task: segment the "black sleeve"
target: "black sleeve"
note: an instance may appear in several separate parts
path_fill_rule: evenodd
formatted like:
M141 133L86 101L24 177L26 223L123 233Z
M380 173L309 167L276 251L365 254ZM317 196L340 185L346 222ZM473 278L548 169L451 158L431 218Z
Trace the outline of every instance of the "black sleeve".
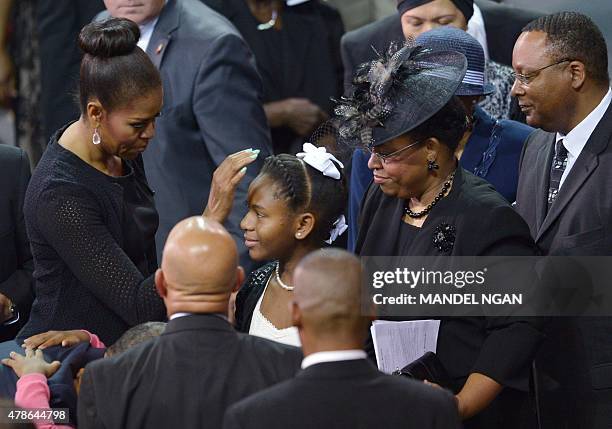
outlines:
M103 212L93 197L77 185L65 185L45 192L38 198L34 214L39 231L83 287L87 288L103 303L131 326L151 320L162 320L165 316L165 307L155 288L153 276L145 278L125 253L112 235L107 226L104 217L110 215Z
M322 10L323 19L325 20L328 31L328 45L330 49L331 58L333 59L336 79L336 93L333 95L337 97L344 93L344 71L342 57L340 49L341 45L341 39L345 32L344 24L338 10L320 1L320 7Z
M77 408L78 425L82 428L91 429L103 429L104 426L98 417L94 384L91 367L87 367L84 372L81 379L78 401Z
M432 428L437 429L458 429L462 428L457 409L456 401L454 396L444 391L444 395L440 395L440 399L436 401L435 408L439 411L435 413Z
M23 211L24 198L30 177L30 165L26 154L22 150L21 155L17 188L15 194L15 202L13 208L13 219L15 219L15 250L17 258L17 269L12 275L2 282L0 282L0 292L8 297L16 304L20 311L28 311L34 298L33 274L33 261L27 236Z
M471 371L486 375L503 385L526 391L531 364L544 337L541 331L545 320L541 318L508 316L506 317L486 317L484 326L486 337ZM475 233L473 237L482 237L482 247L480 255L485 256L536 256L538 251L530 235L528 227L521 217L509 206L500 206L489 212L479 234ZM517 272L513 278L519 285L535 285L535 273L526 272L522 273Z
M244 427L240 421L239 414L240 408L237 407L241 403L237 403L228 408L224 415L223 422L223 429L240 429Z
M344 94L347 95L350 93L352 86L352 80L355 66L353 57L352 56L352 48L350 38L350 33L346 33L341 39L341 55L343 70L343 80Z

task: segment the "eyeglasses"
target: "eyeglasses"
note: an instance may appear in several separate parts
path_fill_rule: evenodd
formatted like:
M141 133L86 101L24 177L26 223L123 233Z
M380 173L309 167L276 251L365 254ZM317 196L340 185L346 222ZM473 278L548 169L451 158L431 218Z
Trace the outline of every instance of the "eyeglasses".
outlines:
M386 164L391 161L400 153L422 142L423 141L417 141L406 146L398 150L388 154L378 153L374 151L372 146L366 146L364 147L367 152L374 156L383 163Z
M533 81L540 73L542 71L548 68L567 62L574 61L569 59L564 59L557 62L543 67L536 70L528 74L523 74L512 72L512 77L516 80L518 80L521 84L526 86L533 82Z

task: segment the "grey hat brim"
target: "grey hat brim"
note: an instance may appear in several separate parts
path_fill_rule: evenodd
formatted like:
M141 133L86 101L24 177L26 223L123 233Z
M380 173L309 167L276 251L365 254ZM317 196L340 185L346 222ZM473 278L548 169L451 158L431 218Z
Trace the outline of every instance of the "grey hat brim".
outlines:
M492 94L495 90L495 86L488 82L486 82L483 86L477 85L473 85L462 83L459 86L455 94L455 95L460 96L486 96Z

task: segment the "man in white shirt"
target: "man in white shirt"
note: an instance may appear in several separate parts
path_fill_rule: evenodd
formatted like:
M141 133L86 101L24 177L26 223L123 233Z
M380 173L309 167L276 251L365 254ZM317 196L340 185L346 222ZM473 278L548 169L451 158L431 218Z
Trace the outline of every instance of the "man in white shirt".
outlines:
M304 355L301 372L293 379L256 394L240 402L227 411L224 421L224 428L282 429L361 428L460 428L456 404L450 392L401 377L382 374L368 361L362 348L370 321L361 312L361 292L362 270L359 260L348 252L338 249L328 249L314 252L301 261L294 273L294 301L292 305L293 324L298 327Z
M527 119L529 125L541 128L533 133L525 144L520 164L516 209L528 223L533 236L542 253L550 255L607 256L612 253L612 134L612 94L609 80L606 42L597 26L587 16L573 12L562 12L540 18L527 25L518 39L513 52L513 66L516 78L512 91ZM549 326L549 339L537 363L549 382L542 386L541 411L544 427L599 428L609 427L612 417L612 323L609 318L556 318ZM575 286L582 278L571 278Z

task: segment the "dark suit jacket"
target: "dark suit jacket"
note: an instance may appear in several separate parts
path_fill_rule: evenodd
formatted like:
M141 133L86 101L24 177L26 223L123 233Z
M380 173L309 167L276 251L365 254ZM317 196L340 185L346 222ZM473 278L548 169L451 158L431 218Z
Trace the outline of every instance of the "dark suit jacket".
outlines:
M190 315L169 321L166 330L160 337L112 358L99 360L87 366L82 380L78 408L79 429L98 428L221 428L224 411L228 406L256 392L293 376L298 370L302 356L299 349L256 337L237 333L227 321L216 315Z
M341 38L341 53L344 70L344 88L345 92L349 91L351 87L351 82L357 66L363 63L371 60L377 57L376 52L382 55L386 52L391 41L398 41L403 42L405 39L402 31L401 22L397 14L393 14L389 16L347 33Z
M35 7L37 14L36 30L39 49L41 93L40 94L40 118L43 124L44 142L46 143L56 131L70 121L78 119L79 115L79 108L72 95L77 91L80 65L82 54L76 42L82 27L90 22L95 15L104 9L104 4L102 0L56 0L54 1L37 1ZM44 149L36 147L30 155L34 155L33 164L37 164Z
M161 13L150 40L147 52L160 71L164 89L164 102L161 117L156 120L156 135L143 155L148 181L156 193L155 199L160 218L156 241L159 259L168 234L177 222L189 216L201 214L206 206L213 172L228 155L247 148L261 149L258 160L250 165L236 193L234 208L226 225L241 250L241 262L249 266L249 260L238 223L244 214L244 202L249 184L259 171L265 158L271 153L270 135L262 105L262 85L250 50L234 26L225 18L197 0L168 0Z
M256 394L234 405L228 410L224 423L224 429L254 428L261 429L377 428L415 428L424 429L433 428L448 429L460 427L455 402L451 395L445 391L431 388L420 383L399 377L382 374L365 359L315 364L302 371L295 378Z
M514 45L524 26L542 15L542 13L521 8L488 0L476 0L475 2L482 12L487 36L487 42L490 58L493 61L510 66L512 65L512 53Z
M32 275L33 269L33 262L26 230L23 212L23 207L26 189L30 178L30 165L27 156L24 151L18 148L0 144L0 288L0 292L10 298L17 306L20 313L20 323L4 328L0 322L0 342L13 338L27 319L34 296L34 288Z
M609 192L612 187L612 110L610 106L583 149L567 177L550 211L546 212L550 168L554 151L555 135L539 130L533 133L525 144L521 159L517 196L517 210L528 223L533 237L545 255L603 256L612 254L612 199ZM608 428L612 421L612 320L608 318L555 318L548 328L549 341L545 345L538 359L538 366L543 373L540 381L555 380L542 387L542 412L545 419L545 428Z

